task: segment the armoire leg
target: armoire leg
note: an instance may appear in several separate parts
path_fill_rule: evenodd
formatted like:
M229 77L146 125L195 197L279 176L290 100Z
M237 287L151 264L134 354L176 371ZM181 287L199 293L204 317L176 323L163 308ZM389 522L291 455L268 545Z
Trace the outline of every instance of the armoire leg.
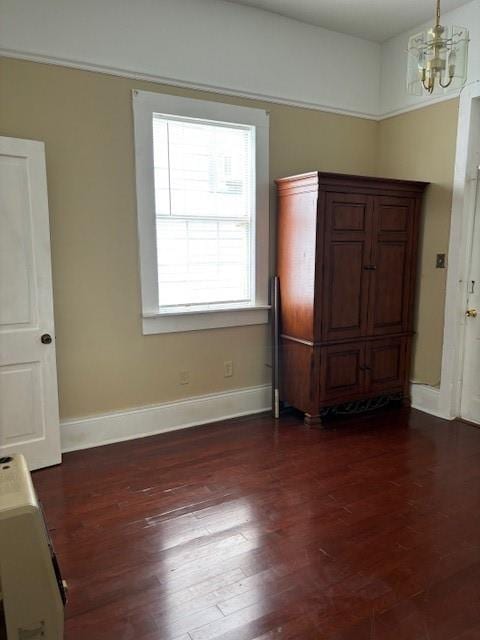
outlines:
M322 417L319 415L311 415L307 413L305 413L304 418L304 424L309 427L313 427L320 428L322 427Z

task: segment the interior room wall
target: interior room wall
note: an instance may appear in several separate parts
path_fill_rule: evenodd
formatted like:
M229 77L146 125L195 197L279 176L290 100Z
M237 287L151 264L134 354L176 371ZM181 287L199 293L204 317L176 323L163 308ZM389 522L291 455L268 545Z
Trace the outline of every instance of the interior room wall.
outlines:
M0 59L0 135L45 140L51 222L53 276L61 418L66 419L168 401L190 396L258 385L270 381L268 325L148 336L141 334L131 93L133 88L170 93L262 108L270 111L270 179L313 169L368 174L375 174L378 124L370 120L295 107L242 99L34 62L6 58ZM234 376L223 378L223 361L233 360ZM179 385L179 371L190 371L190 385Z
M132 74L143 78L202 89L210 88L252 97L338 110L375 117L378 113L380 61L380 44L335 32L246 6L220 0L79 0L1 0L0 5L0 54L33 58L40 61L79 65L122 75Z
M66 0L59 5L55 0L3 0L0 7L0 76L0 134L45 140L50 196L61 415L70 418L268 382L268 327L260 326L145 337L141 336L136 237L136 224L130 90L138 88L265 108L271 112L271 178L314 168L430 181L422 232L417 317L418 336L414 353L414 378L434 386L439 383L446 271L434 269L434 254L447 251L458 101L435 105L431 98L406 96L405 87L405 50L408 32L379 45L222 0L165 0L160 3L107 0ZM480 0L475 0L444 16L444 22L470 26L469 83L480 80ZM223 378L223 360L234 360L234 378ZM190 385L178 385L179 370L190 370ZM418 111L375 121L378 116L420 107ZM328 108L362 116L373 120L328 113ZM179 55L177 34L191 45ZM219 93L201 91L207 87Z
M383 120L379 122L379 146L377 172L382 175L403 179L415 179L432 183L426 193L420 238L416 314L416 336L413 353L413 368L412 377L415 381L435 386L439 386L440 378L443 337L446 278L446 269L436 269L435 262L437 253L448 253L456 137L458 114L458 98L448 100Z

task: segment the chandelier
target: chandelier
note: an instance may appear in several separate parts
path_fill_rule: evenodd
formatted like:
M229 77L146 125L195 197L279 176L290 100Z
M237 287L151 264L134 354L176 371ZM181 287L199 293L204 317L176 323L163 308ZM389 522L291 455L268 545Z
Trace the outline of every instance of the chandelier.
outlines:
M407 88L408 93L415 95L421 95L424 91L430 94L459 89L466 83L467 55L469 37L467 28L457 26L445 27L440 24L440 0L437 0L436 9L436 22L432 28L410 37L408 47Z

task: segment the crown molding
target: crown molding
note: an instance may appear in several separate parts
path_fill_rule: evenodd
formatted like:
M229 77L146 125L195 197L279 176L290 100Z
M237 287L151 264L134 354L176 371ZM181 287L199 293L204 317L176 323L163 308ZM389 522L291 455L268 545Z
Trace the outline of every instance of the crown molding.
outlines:
M299 100L292 100L266 94L236 90L230 88L182 80L176 78L142 73L136 71L84 62L70 59L59 58L45 55L0 48L0 57L10 58L44 64L59 66L84 71L154 83L206 92L293 107L309 109L338 115L363 119L379 122L400 115L404 114L457 98L461 95L461 89L454 92L381 114L365 113L322 104Z
M377 121L382 121L393 117L407 113L421 109L443 102L451 100L459 97L461 93L461 90L457 90L446 95L433 98L420 102L416 104L387 112L377 117Z
M49 56L40 54L0 48L0 57L10 58L64 67L114 76L155 83L224 95L288 106L302 108L375 121L380 117L376 114L356 111L314 102L286 99L279 96L231 89L226 87L205 84L176 78L143 73L132 70L95 64L82 61Z

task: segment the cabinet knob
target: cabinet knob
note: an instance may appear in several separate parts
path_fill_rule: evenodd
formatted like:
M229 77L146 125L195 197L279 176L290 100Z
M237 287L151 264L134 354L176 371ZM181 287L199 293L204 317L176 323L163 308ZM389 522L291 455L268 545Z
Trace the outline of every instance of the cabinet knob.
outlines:
M474 318L477 317L477 313L478 313L476 309L467 309L465 313L466 317L470 317Z
M52 342L52 338L50 334L46 333L42 335L40 339L43 345L44 344L51 344Z
M364 268L364 270L373 271L377 269L376 265L365 265Z

